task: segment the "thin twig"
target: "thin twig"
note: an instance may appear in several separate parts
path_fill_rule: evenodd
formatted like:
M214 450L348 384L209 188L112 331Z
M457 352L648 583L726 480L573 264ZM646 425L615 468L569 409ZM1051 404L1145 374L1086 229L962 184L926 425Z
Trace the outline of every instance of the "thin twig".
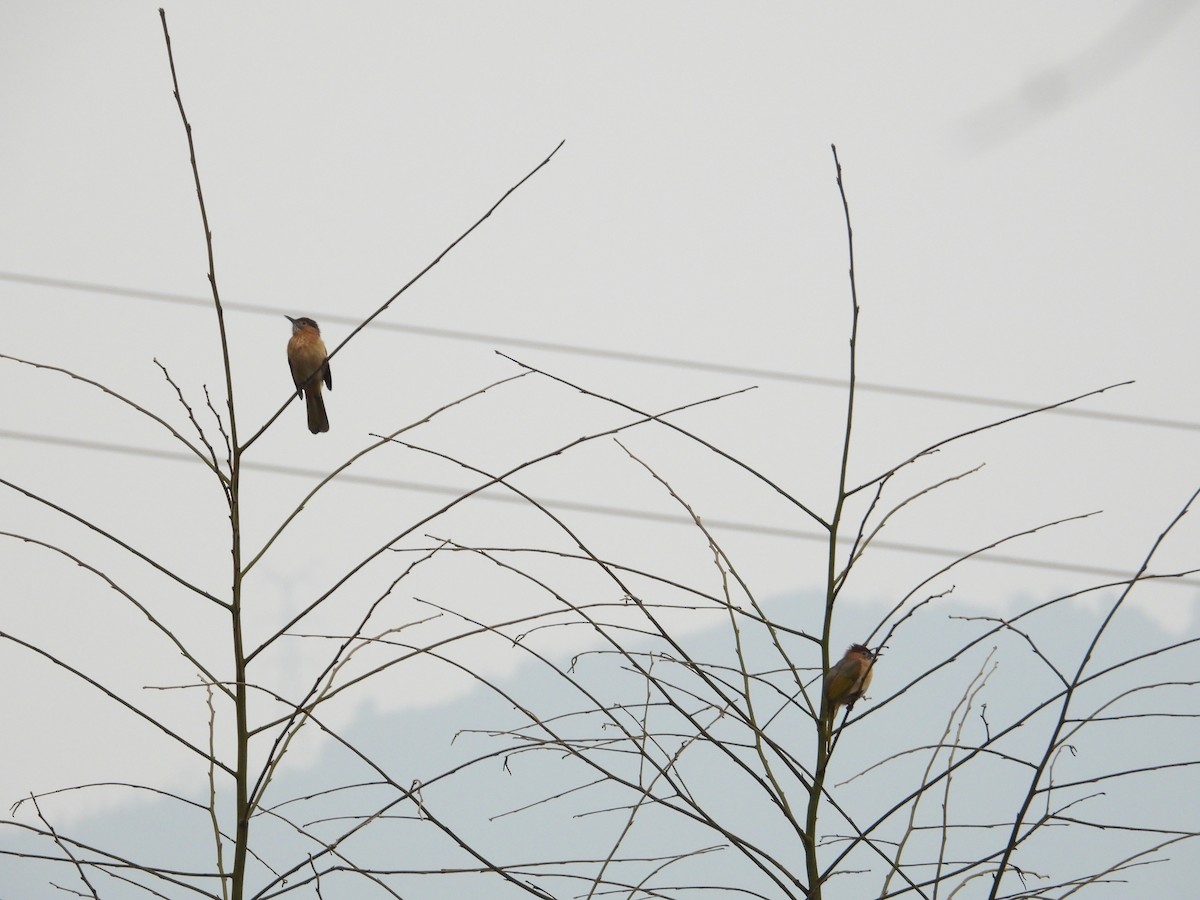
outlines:
M339 343L327 354L330 360L352 339L363 329L386 310L397 299L435 266L460 243L494 213L505 200L548 164L565 142L560 142L548 156L511 187L478 219L447 246L430 262L386 300L373 312L363 320ZM287 399L283 404L240 449L245 452L284 411L296 397L296 391L290 391Z

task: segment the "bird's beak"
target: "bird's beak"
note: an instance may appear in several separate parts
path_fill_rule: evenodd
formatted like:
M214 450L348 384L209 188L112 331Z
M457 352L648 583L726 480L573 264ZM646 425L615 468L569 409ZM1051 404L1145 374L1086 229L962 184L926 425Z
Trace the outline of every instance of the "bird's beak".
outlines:
M285 314L285 318L286 318L294 325L296 321L296 319L292 317Z

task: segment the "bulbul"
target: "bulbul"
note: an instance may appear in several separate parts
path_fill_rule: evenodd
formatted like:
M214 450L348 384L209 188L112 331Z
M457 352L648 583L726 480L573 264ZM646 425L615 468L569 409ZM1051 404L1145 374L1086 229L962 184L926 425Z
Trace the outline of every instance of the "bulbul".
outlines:
M852 644L839 662L830 668L824 679L824 688L828 714L831 721L840 706L845 705L849 710L861 698L869 686L873 675L874 656L866 646L861 644Z
M322 379L328 388L332 389L331 371L327 361L327 351L316 322L308 317L294 318L286 316L292 324L292 335L287 346L288 363L298 395L303 394L307 405L307 421L310 432L315 434L329 431L329 423L322 396Z

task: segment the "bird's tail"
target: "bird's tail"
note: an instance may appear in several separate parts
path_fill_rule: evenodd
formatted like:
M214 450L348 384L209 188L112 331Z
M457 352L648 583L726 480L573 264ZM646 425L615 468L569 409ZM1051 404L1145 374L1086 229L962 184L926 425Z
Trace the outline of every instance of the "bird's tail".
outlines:
M319 383L304 390L306 398L308 427L311 433L316 434L329 431L329 423Z

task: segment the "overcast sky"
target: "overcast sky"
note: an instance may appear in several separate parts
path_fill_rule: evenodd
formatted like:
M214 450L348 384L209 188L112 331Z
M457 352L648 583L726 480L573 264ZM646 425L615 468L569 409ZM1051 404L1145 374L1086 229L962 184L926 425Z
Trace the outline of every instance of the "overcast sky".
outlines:
M844 220L830 145L837 144L855 226L861 391L849 479L861 483L938 439L1026 409L1131 380L1064 415L1040 416L958 443L906 477L894 499L985 462L984 469L904 511L881 537L909 548L877 551L851 580L836 643L860 639L910 587L956 552L1050 521L1102 509L1103 513L1005 546L1010 562L974 562L955 583L956 598L994 609L1130 574L1200 481L1198 383L1200 184L1200 18L1192 2L1007 3L529 3L167 3L178 77L194 133L230 339L243 439L289 398L284 313L316 318L331 349L564 141L556 156L334 360L329 435L310 436L294 404L253 449L243 526L257 549L312 483L280 466L324 474L371 440L520 369L495 351L654 412L755 385L679 420L828 515L842 438L850 304ZM186 418L155 360L166 366L207 428L202 385L224 412L219 346L208 293L204 239L155 3L24 2L0 6L0 352L85 374L186 428ZM3 361L0 476L96 522L214 593L227 589L228 552L220 491L197 464L137 454L182 448L127 408L64 376ZM256 628L264 638L370 549L477 479L446 462L396 448L375 455L353 472L415 486L350 484L329 490L266 556L253 583ZM819 590L824 573L813 522L750 476L684 440L631 431L628 444L713 522L765 598ZM30 730L0 770L0 798L129 770L180 778L170 754L144 759L83 690L49 676L26 651L3 647L0 716ZM128 687L191 675L148 674L131 662L138 617L99 581L47 551L0 541L2 627ZM620 517L622 509L678 517L671 499L612 443L600 442L531 471L521 485L543 499L606 506L613 513L571 512L572 523L616 557L682 577L707 563L690 528ZM624 420L610 405L533 376L461 405L412 435L414 441L494 471ZM0 529L51 541L151 594L164 582L76 524L7 488L0 503ZM424 530L465 542L562 543L535 513L482 500ZM1197 582L1147 588L1135 608L1169 640L1196 632ZM432 679L373 698L384 709L436 704L466 687ZM221 623L208 609L175 606L165 616L204 647L220 647ZM1156 571L1196 566L1196 516L1165 542ZM278 674L306 661L300 651L270 662ZM498 673L516 664L500 653L478 664ZM171 672L169 647L144 651ZM78 733L106 735L81 754Z

